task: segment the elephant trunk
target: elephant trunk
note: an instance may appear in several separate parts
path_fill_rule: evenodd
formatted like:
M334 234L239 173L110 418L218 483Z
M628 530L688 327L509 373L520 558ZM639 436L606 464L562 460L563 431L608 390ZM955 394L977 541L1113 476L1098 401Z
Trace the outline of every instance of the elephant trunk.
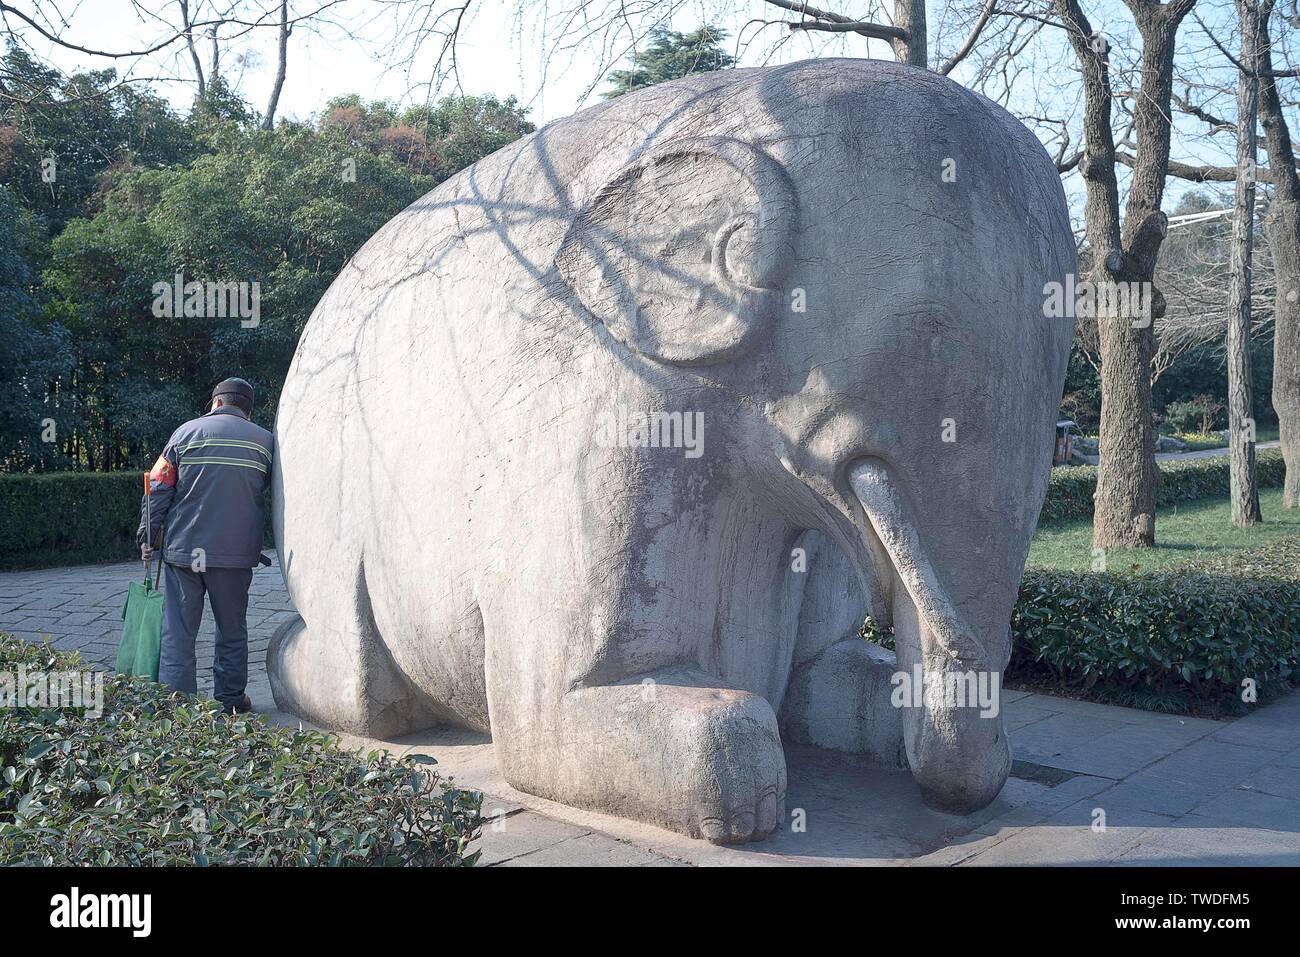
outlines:
M920 539L917 524L882 461L865 458L850 470L850 482L863 509L878 571L876 579L886 587L885 605L892 614L899 671L895 676L894 704L903 709L904 744L909 765L927 803L941 811L966 814L983 808L997 796L1010 773L1011 755L1000 712L1001 672L1006 662L1006 623L997 634L993 621L987 622L989 635L979 636L950 599ZM988 590L995 593L1004 583L989 581Z

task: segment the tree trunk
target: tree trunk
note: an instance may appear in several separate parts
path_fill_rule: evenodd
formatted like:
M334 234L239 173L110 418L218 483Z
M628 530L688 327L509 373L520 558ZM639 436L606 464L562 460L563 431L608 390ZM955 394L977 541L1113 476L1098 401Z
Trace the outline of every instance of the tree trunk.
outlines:
M200 99L204 96L206 88L204 72L194 43L188 5L188 0L179 0L183 29L185 33L186 44L192 59L197 81L198 95Z
M1230 493L1233 524L1242 528L1261 521L1256 478L1252 380L1249 353L1251 319L1252 253L1257 142L1259 23L1254 0L1236 0L1241 32L1241 65L1237 103L1237 138L1234 207L1230 260L1229 313L1227 336L1228 398L1230 441Z
M1124 315L1114 311L1098 317L1102 396L1098 476L1094 513L1094 547L1149 547L1155 543L1155 439L1151 395L1151 364L1155 346L1153 322L1163 314L1163 298L1152 285L1159 251L1168 227L1161 207L1169 157L1172 72L1177 30L1196 0L1174 0L1166 5L1152 0L1128 0L1142 39L1140 87L1133 114L1137 149L1122 226L1115 168L1117 160L1110 120L1112 99L1106 37L1095 31L1076 0L1054 0L1083 73L1085 155L1080 164L1087 192L1085 219L1092 264L1091 282L1111 289L1143 290L1151 311L1144 314L1130 307Z
M1265 226L1275 270L1275 339L1272 402L1279 418L1281 445L1286 467L1283 507L1300 508L1300 185L1289 131L1274 78L1269 75L1273 68L1269 25L1274 0L1263 0L1260 5L1260 57L1259 112L1274 190Z
M272 130L274 126L274 119L282 89L285 81L287 69L287 44L290 31L288 20L287 0L281 0L278 48L278 64L276 77L262 124L263 130Z
M891 40L897 61L926 69L928 68L928 42L926 9L924 0L895 0L894 13L894 25L908 32L907 40Z

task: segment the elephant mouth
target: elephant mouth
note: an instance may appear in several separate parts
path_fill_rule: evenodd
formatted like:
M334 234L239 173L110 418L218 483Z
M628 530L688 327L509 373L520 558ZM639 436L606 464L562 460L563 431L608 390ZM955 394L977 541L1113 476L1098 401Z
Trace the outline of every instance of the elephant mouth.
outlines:
M877 605L892 617L899 670L894 677L896 706L903 708L904 745L910 767L926 801L937 810L966 814L988 805L1000 791L1010 771L1011 758L998 707L1002 661L996 659L953 602L919 533L920 524L886 464L878 458L863 458L850 463L848 481L861 509L862 532L875 570L874 578L883 593ZM898 694L905 684L910 694Z

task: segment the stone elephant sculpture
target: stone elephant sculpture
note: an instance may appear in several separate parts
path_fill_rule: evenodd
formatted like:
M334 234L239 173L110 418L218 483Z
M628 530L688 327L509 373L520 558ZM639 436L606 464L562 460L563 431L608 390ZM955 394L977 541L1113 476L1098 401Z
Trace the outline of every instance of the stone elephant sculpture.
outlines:
M886 62L830 59L701 75L629 94L555 122L456 175L395 217L357 253L319 303L303 334L279 403L273 515L282 569L300 618L277 632L266 660L278 706L328 727L385 738L446 722L490 732L504 778L523 791L729 843L763 837L784 819L784 737L910 767L926 802L962 813L990 803L1005 782L1011 759L1001 719L958 699L891 700L907 675L1000 677L1009 655L1008 621L1048 476L1052 433L1072 331L1070 321L1043 318L1044 287L1077 268L1059 175L1034 136L995 104L937 75ZM896 654L856 637L866 612L895 635Z

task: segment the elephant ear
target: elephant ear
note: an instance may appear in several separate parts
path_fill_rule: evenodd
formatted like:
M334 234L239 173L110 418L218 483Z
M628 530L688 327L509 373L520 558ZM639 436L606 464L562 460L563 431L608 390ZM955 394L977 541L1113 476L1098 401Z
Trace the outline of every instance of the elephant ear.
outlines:
M782 308L782 284L791 264L797 207L794 189L783 167L762 151L740 141L721 138L693 138L666 142L646 151L609 181L573 222L556 256L556 268L583 306L621 342L646 356L677 365L708 365L743 355L762 339Z

